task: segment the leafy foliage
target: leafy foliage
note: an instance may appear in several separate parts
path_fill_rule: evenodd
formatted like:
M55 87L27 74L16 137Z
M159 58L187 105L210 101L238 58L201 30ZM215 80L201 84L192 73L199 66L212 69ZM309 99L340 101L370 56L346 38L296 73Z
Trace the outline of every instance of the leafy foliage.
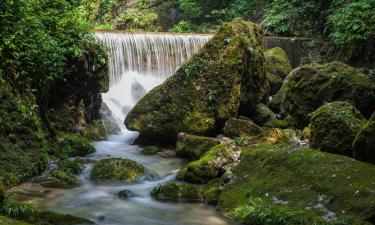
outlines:
M337 46L348 51L349 55L358 55L365 46L366 48L366 42L370 40L374 40L375 36L375 0L360 0L362 1L355 2L348 4L337 10L329 17L329 23L332 27L332 32L330 36Z
M66 71L66 66L71 59L78 58L84 54L87 46L94 44L95 40L88 32L91 27L87 22L90 14L86 4L83 4L79 1L57 0L21 0L17 1L5 0L0 3L0 23L3 27L0 31L0 55L1 59L0 66L4 70L7 80L15 85L24 89L32 87L35 93L41 95L45 95L54 79L63 75Z

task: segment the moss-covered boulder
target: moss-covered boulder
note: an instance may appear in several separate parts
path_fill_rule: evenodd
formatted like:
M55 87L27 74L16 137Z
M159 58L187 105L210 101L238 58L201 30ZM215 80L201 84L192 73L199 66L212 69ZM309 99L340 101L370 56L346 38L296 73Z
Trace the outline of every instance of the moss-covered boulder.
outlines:
M56 152L55 154L61 157L71 157L84 156L95 152L96 150L94 146L92 145L90 140L80 135L67 134L63 134L58 140L58 144L56 148Z
M142 137L148 137L149 140L173 142L177 139L178 133L183 132L204 136L219 132L224 122L230 118L237 116L239 108L245 112L251 112L254 107L268 95L269 88L265 73L263 49L261 43L262 37L260 27L252 23L238 18L233 21L225 24L200 52L195 55L189 62L184 65L171 77L161 85L155 88L142 99L128 114L125 123L128 129L140 132Z
M322 106L312 114L311 122L310 143L311 147L322 151L350 156L353 156L352 144L356 135L364 124L365 120L359 111L352 105L346 102L334 102Z
M375 163L375 112L374 112L368 122L364 125L356 136L356 137L353 144L354 153L354 157L359 160L368 162L373 163Z
M199 160L191 162L184 168L180 170L177 179L181 179L193 183L206 183L211 180L215 178L220 177L226 170L226 166L237 161L240 153L239 149L229 143L224 143L226 144L221 144L214 147L204 154Z
M145 171L144 167L138 163L134 161L127 159L113 158L104 159L96 162L91 173L91 179L97 182L108 181L116 181L134 182L138 181L140 177Z
M270 85L271 95L276 94L277 92L281 87L285 78L292 70L291 64L285 51L279 47L277 47L268 50L264 52L265 56L266 67L267 73L267 78L269 82Z
M220 144L221 143L219 139L207 137L198 136L184 133L179 133L178 138L176 145L176 155L180 157L186 158L190 160L195 160L199 159L202 155L213 147Z
M375 179L375 167L370 164L360 162L344 156L324 153L306 148L282 148L276 145L258 145L241 149L241 158L238 164L231 169L233 176L232 180L225 185L220 196L218 208L224 214L242 219L252 214L254 221L262 220L272 221L278 218L285 218L288 222L272 223L270 224L313 224L325 218L329 220L350 218L372 222L375 222ZM300 223L292 223L296 218ZM306 215L301 217L301 211ZM348 222L347 224L357 224Z
M233 137L250 136L255 136L260 134L263 132L262 128L257 125L251 121L250 120L246 120L234 118L230 118L226 123L224 128L223 133L225 136L233 138Z
M160 185L152 190L151 194L155 199L165 201L172 201L176 202L185 201L202 201L203 197L202 198L202 193L199 187L190 184L186 184L166 183L168 184Z
M157 154L160 150L160 148L156 146L146 146L148 147L144 147L141 152L142 154L147 155L153 155Z
M203 198L205 203L211 205L217 205L223 186L223 179L219 178L217 179L215 179L206 184L203 189Z
M263 133L260 134L255 136L247 136L236 138L234 141L236 145L241 146L247 146L257 144L274 144L286 146L291 145L298 145L300 141L299 136L297 131L293 129L268 128L266 128Z
M337 61L326 64L314 64L306 65L292 71L288 77L281 90L281 109L282 113L289 114L294 118L301 129L309 124L309 121L313 112L325 103L343 100L351 102L367 119L375 109L375 84L370 81L369 78L358 70L343 63Z
M276 120L277 119L277 115L270 110L265 104L261 103L257 105L256 106L252 114L252 117L251 117L255 123L262 126L263 125L267 122L272 120Z

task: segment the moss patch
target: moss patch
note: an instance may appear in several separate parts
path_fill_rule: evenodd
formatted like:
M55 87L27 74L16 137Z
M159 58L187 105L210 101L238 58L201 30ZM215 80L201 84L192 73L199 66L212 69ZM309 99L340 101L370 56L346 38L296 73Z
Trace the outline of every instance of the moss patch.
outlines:
M280 96L282 112L291 115L296 121L299 128L303 128L309 124L309 120L314 111L325 103L337 101L349 101L368 119L375 109L375 84L370 81L368 77L354 68L340 62L332 62L327 64L313 64L304 66L294 70L290 74Z
M311 121L310 143L313 148L332 153L346 155L352 157L353 153L352 144L357 134L366 121L358 110L353 106L346 102L335 102L324 105L314 112Z
M168 183L154 188L151 193L151 194L154 198L158 200L169 201L179 202L182 201L202 201L203 197L202 196L201 190L196 186L189 184L184 184Z
M196 183L206 183L211 180L222 175L225 171L223 167L233 162L237 159L239 152L234 146L229 143L221 144L214 147L204 154L199 160L191 162L185 168L181 169L176 178L182 179L189 182Z
M220 140L215 138L204 137L182 133L178 135L178 139L176 145L176 155L182 157L186 158L190 160L195 160L199 159L202 155L213 147L220 144Z
M252 122L253 121L238 119L234 118L230 118L226 123L223 132L225 136L233 138L233 137L248 136L255 136L261 134L263 131L263 129L257 125Z
M279 89L280 89L283 83L283 81L286 77L292 70L291 64L286 53L283 49L277 47L268 50L264 52L265 56L266 67L267 73L267 78L270 84L271 94L271 95L276 94Z
M56 152L55 154L61 157L71 157L84 156L88 154L93 153L96 151L90 140L80 135L64 134L59 138L57 147Z
M356 159L368 162L375 163L375 112L374 112L371 117L369 121L363 126L356 136L353 145L354 152L354 156Z
M242 148L240 163L232 169L234 179L225 186L219 200L219 209L227 215L235 216L236 208L250 204L253 199L261 198L266 205L285 206L289 208L294 212L305 211L319 217L328 216L332 211L338 217L351 217L374 222L375 216L375 180L370 178L375 177L375 169L373 165L360 162L344 156L334 155L305 148L291 149L284 149L275 145L260 145L251 147Z
M91 173L91 179L98 182L103 181L116 180L120 181L133 182L138 181L140 177L144 172L145 170L143 166L134 161L127 159L111 158L107 158L109 159L104 159L96 162Z

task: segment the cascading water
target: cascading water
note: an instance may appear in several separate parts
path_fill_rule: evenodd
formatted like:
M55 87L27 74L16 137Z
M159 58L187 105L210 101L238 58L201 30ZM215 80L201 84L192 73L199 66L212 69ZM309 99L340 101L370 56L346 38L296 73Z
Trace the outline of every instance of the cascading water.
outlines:
M174 72L209 40L210 35L192 35L154 34L149 33L141 34L115 33L106 33L100 32L96 34L97 38L105 43L111 51L109 60L110 78L110 87L109 92L103 94L103 101L111 111L111 115L121 129L119 134L109 136L107 141L94 142L97 152L86 157L93 161L111 157L126 158L137 161L145 167L147 172L140 182L135 184L123 183L116 183L101 185L94 183L90 180L90 174L92 167L92 163L85 164L85 170L79 177L81 183L79 187L67 190L43 188L38 185L24 185L14 190L17 194L18 200L31 203L42 209L46 209L62 213L71 214L92 220L101 225L226 225L234 224L217 214L214 209L203 204L183 203L178 204L155 201L150 195L151 190L160 184L174 180L176 172L184 165L181 160L173 158L164 158L158 155L152 156L145 156L140 153L141 147L129 144L137 134L126 130L123 124L124 119L127 113L146 93L169 77ZM118 198L117 193L122 190L130 190L135 196L126 200Z
M135 104L135 103L154 87L162 83L165 79L171 75L209 40L213 36L209 35L185 35L153 33L124 33L96 32L97 38L105 43L111 51L109 61L110 83L110 89L108 93L103 94L103 102L110 108L115 119L122 126L125 117L128 112Z

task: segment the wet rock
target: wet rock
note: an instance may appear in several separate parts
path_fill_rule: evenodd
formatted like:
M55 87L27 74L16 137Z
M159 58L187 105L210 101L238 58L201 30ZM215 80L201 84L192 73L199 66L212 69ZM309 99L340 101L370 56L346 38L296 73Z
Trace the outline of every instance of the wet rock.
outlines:
M186 184L166 183L168 184L160 185L152 190L151 194L154 198L158 200L169 201L179 202L182 201L202 201L203 197L202 196L201 190L196 186L190 184Z
M335 102L324 105L314 112L311 121L311 132L310 141L311 147L327 152L345 155L352 157L353 153L352 144L357 134L365 123L365 119L355 107L346 102Z
M74 176L80 174L82 170L81 165L78 161L62 160L64 161L59 162L57 168L55 168L49 171L46 175L34 178L33 181L34 182L39 184L43 187L50 188L59 188L66 189L73 188L79 185L80 181Z
M295 119L299 128L307 126L313 112L327 102L341 101L342 100L351 102L367 119L375 109L375 84L370 81L368 77L354 68L340 62L332 62L327 64L314 64L306 65L292 71L278 94L272 101L279 101L281 108L281 113L290 115Z
M213 179L219 177L226 171L226 167L231 164L237 161L239 157L240 153L239 149L229 143L224 143L226 144L221 144L214 147L204 154L202 156L199 160L191 162L184 168L180 170L176 178L178 179L187 181L193 183L200 183L204 184Z
M271 95L273 95L277 93L281 87L285 78L292 70L291 64L286 53L283 49L277 47L268 50L264 52L267 74L267 78L270 84Z
M213 147L221 143L219 139L207 137L192 135L184 133L179 133L178 138L176 146L176 155L191 160L195 160L199 159L202 155Z
M145 170L143 166L136 162L128 159L113 158L104 159L96 162L91 173L91 179L97 182L108 181L116 181L135 182L139 180L140 176L144 174Z
M203 195L204 201L206 204L213 205L217 205L219 200L220 195L222 191L223 186L222 188L223 180L221 179L214 179L204 186L203 191Z
M263 132L262 128L252 122L248 120L244 120L235 118L230 118L226 123L223 132L225 136L233 138L233 137L250 136L255 136L260 134Z
M134 195L132 191L128 190L122 190L118 192L118 197L121 199L128 199L134 197Z
M259 104L257 104L252 114L252 118L256 124L261 125L262 125L269 121L278 119L277 118L277 115L270 110L265 104L261 103Z
M162 151L158 152L158 155L164 158L175 158L176 156L176 152L173 150L163 149Z
M220 195L217 208L226 215L241 215L241 219L251 215L253 219L261 218L266 219L275 218L269 215L286 215L287 220L284 224L304 224L305 221L309 221L313 224L324 224L327 222L322 220L322 216L334 215L337 220L348 221L348 224L369 224L364 221L373 222L375 217L375 196L373 190L375 190L375 181L369 178L375 177L375 167L370 164L360 162L344 156L326 153L306 148L287 148L274 145L258 145L241 148L241 159L238 164L232 167L233 178L224 186ZM350 222L358 220L363 222L359 223ZM257 209L251 211L245 209Z
M148 146L144 148L143 148L141 152L142 154L149 155L153 155L157 154L160 150L159 147L155 146Z
M136 80L132 83L131 88L131 90L133 101L137 102L138 101L145 96L147 92L145 88Z
M359 160L367 162L374 163L375 165L375 112L374 112L369 120L361 129L356 136L356 137L353 144L354 153L354 157Z
M264 129L264 132L256 136L249 136L236 139L235 138L235 143L239 146L245 146L257 144L265 144L290 145L299 145L300 141L299 136L297 131L293 129L287 129L271 128L269 129Z
M236 19L232 22L226 23L198 54L194 55L192 59L181 67L176 73L165 82L148 93L129 113L125 121L127 128L134 131L139 131L144 138L160 142L175 143L179 132L184 132L197 135L208 136L219 133L223 122L237 115L239 107L245 114L252 111L256 104L262 101L268 94L269 88L265 73L263 50L261 43L261 32L259 26L241 19Z

